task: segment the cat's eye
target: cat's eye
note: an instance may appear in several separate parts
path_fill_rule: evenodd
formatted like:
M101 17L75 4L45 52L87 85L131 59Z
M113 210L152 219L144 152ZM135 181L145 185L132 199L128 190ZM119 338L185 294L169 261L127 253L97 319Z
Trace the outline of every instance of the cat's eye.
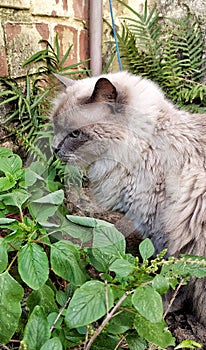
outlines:
M70 137L77 138L80 134L80 130L77 129L77 130L72 131L69 135Z

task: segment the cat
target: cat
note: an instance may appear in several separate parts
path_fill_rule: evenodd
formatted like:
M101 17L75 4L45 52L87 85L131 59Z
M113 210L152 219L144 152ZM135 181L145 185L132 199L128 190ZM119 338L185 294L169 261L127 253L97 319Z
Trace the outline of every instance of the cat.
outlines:
M53 148L58 157L63 161L76 163L88 169L88 175L92 189L98 203L106 209L112 209L125 213L126 217L132 221L135 227L141 234L143 238L149 237L153 242L157 253L167 247L169 256L177 256L182 253L206 256L206 114L193 114L183 110L179 110L172 102L167 99L161 90L154 82L127 72L117 72L76 81L60 76L56 76L66 87L65 91L61 93L54 104L53 116L54 130ZM193 311L201 322L206 326L206 278L192 280L186 288L185 299L192 299Z

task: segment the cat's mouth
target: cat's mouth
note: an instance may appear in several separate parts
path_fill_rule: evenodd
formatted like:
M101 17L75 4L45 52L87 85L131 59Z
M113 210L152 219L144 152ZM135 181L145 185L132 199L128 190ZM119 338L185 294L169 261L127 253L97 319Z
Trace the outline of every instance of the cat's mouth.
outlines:
M77 162L77 158L75 154L73 153L69 154L65 154L61 152L61 150L57 152L55 152L56 155L62 162L76 164Z

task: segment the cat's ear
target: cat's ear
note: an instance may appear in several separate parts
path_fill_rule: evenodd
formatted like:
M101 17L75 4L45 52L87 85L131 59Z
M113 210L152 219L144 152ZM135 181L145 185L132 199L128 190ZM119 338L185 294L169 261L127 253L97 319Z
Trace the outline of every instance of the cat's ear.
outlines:
M117 97L117 91L114 85L106 78L100 78L96 83L91 97L91 101L94 102L115 102Z
M57 79L59 81L63 84L65 85L63 86L69 87L67 86L72 86L75 82L75 81L71 79L64 76L60 75L56 73L53 73L53 74Z

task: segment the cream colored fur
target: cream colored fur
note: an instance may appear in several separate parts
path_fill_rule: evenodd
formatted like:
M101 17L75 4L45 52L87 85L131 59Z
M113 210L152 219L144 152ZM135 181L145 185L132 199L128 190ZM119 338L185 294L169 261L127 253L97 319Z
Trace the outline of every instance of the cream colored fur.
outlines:
M136 228L141 232L142 237L151 237L158 253L164 248L168 248L168 254L177 256L181 253L187 253L206 256L206 114L193 114L180 110L167 100L162 92L153 82L125 72L101 76L108 79L116 89L117 94L110 102L106 87L103 94L98 89L94 98L89 100L100 77L90 78L78 81L67 87L66 91L59 97L55 104L53 116L55 128L54 145L60 158L67 161L74 161L88 168L88 173L93 191L99 203L105 207L124 212L127 217L132 220ZM206 279L201 279L189 284L187 290L187 296L193 298L193 308L199 319L206 325ZM72 131L77 129L82 131L79 140L68 137ZM108 101L104 101L105 94Z

